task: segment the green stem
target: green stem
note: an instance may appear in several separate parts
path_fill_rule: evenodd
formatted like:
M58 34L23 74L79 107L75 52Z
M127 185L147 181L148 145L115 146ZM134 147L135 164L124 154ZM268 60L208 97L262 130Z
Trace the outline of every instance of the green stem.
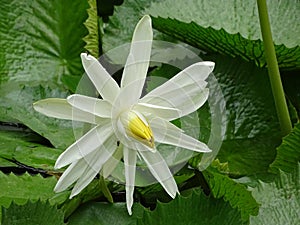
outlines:
M274 99L278 117L281 128L282 133L284 136L290 133L292 129L292 126L285 97L280 75L274 47L272 36L267 8L266 0L257 0L260 23L265 52L269 75Z

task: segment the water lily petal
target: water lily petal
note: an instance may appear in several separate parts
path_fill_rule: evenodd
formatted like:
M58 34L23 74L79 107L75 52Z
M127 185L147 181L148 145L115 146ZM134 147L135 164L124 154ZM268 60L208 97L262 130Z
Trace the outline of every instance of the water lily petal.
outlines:
M137 103L133 108L133 110L135 110L141 113L147 117L153 115L169 120L180 117L182 114L179 109L154 105L146 103Z
M76 183L71 193L70 198L80 193L95 177L100 171L103 166L103 165L113 154L117 146L116 145L116 140L115 136L110 136L110 138L106 140L104 144L100 146L97 150L88 155L84 158L81 160L84 160L88 166L87 167Z
M180 110L183 116L189 114L197 109L207 100L208 96L208 89L205 89L206 84L205 80L212 71L214 67L214 62L200 62L192 65L188 67L160 86L156 88L143 97L139 102L145 103L172 108L176 108Z
M120 162L123 155L123 147L119 146L112 156L107 161L103 166L102 170L101 171L101 175L105 178L107 178L115 169Z
M112 109L111 103L105 100L95 98L77 94L73 94L67 98L68 103L72 105L74 107L81 110L98 116L104 118L111 118L111 107Z
M87 74L92 82L95 86L97 90L100 94L104 100L107 100L112 103L117 96L119 92L120 89L117 83L100 63L97 59L92 56L82 52L81 57L83 66Z
M177 192L178 193L179 193L177 185L165 161L159 152L157 150L155 153L147 151L139 151L139 153L142 157L145 162L153 175L160 183L169 195L173 198L175 198Z
M194 138L183 133L184 132L173 124L161 118L154 118L149 121L151 127L154 134L154 137L157 142L168 144L180 147L199 152L211 152L207 145Z
M138 23L134 31L129 55L126 62L123 73L121 83L122 88L128 85L131 85L132 91L136 97L136 99L139 99L141 95L149 64L151 52L152 43L153 35L150 16L146 15Z
M81 177L88 165L83 159L81 159L74 162L67 168L59 179L54 189L55 192L60 192L65 190Z
M98 125L92 129L79 139L66 149L58 158L55 165L55 168L61 168L75 161L84 157L93 151L94 151L106 141L113 134L113 130L111 128L111 123L107 123L102 125Z
M123 154L125 169L126 189L126 197L127 209L130 216L132 214L132 210L131 210L133 203L133 195L135 182L136 162L136 158L137 152L134 150L129 149L126 147L125 146L123 150Z
M112 117L114 117L117 115L119 115L119 113L125 110L127 110L138 102L139 98L139 97L134 91L135 89L136 88L131 86L136 86L131 84L121 88L121 89L117 98L116 97L116 101L111 105L113 106L112 113Z
M101 118L90 113L74 108L68 103L66 99L54 98L47 98L49 99L44 99L36 102L33 104L33 108L37 111L47 116L61 119L72 120L91 123L96 124L102 120Z

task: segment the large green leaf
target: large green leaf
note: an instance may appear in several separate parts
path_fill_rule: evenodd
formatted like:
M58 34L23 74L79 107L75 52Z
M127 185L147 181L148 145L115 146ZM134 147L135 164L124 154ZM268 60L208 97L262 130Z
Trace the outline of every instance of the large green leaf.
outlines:
M220 173L216 170L211 168L203 172L203 174L208 183L213 196L216 198L224 198L225 201L228 201L233 208L236 208L241 211L241 216L243 221L248 221L251 215L255 216L258 215L259 205L248 190L246 189L247 187L241 184L237 183L231 179L226 175Z
M66 96L68 89L75 90L76 84L73 79L79 79L83 72L80 57L80 53L84 51L84 43L82 39L87 34L87 30L83 24L87 17L87 11L88 5L86 1L76 1L68 0L64 1L56 0L49 3L41 0L11 1L6 0L1 2L0 9L0 38L1 42L0 57L0 95L1 99L0 108L0 121L10 121L22 123L49 139L54 146L63 148L72 142L72 132L70 123L58 122L54 120L50 120L46 117L34 112L32 105L33 102L46 97L59 97Z
M57 209L55 206L51 206L48 202L44 202L40 201L34 202L29 201L24 205L20 205L13 203L7 208L2 208L2 225L37 225L41 224L46 225L61 225L65 224L64 221L64 216L62 211Z
M296 120L300 120L300 88L299 90L300 84L300 80L299 71L287 71L289 72L282 73L282 79L283 85L285 92L288 97L289 100L295 108L296 109L296 113L294 121L295 124L298 121Z
M213 60L216 64L214 74L220 85L226 102L226 120L223 126L226 130L222 146L217 157L223 162L227 162L232 176L258 176L268 174L269 164L274 160L276 152L275 149L280 143L280 130L275 109L267 72L265 69L261 69L257 67L252 63L247 63L240 59L232 59L227 57L217 56L207 56L206 59ZM201 108L199 112L200 124L210 130L210 120L202 112L208 109Z
M1 81L11 81L21 83L25 83L29 86L35 86L39 84L53 86L61 83L64 76L73 75L81 75L82 71L79 54L83 51L84 42L81 40L87 33L86 29L83 24L87 16L86 11L88 4L84 1L74 1L68 0L64 1L56 0L50 3L40 0L28 1L12 1L6 0L1 2L0 11L0 20L2 25L0 29L1 48L0 52L1 72Z
M7 130L0 130L0 157L8 159L14 159L24 164L32 167L39 168L46 170L53 170L53 167L57 158L62 151L62 150L51 148L39 143L41 140L41 138L35 134L27 130L20 129L20 130L11 131ZM0 166L6 166L7 164L4 159L0 159Z
M137 218L142 216L143 208L139 204L135 204L133 208L133 215L129 217L126 207L125 203L116 203L112 204L97 202L92 202L81 206L69 219L69 225L96 225L94 224L109 225L113 224L116 225L132 225L136 224Z
M15 83L9 82L0 88L0 94L1 98L0 107L0 121L10 121L24 124L41 135L47 138L55 147L63 149L69 145L74 141L74 137L72 127L72 122L50 118L39 113L34 111L32 106L33 102L46 98L51 97L66 97L66 93L63 93L57 89L44 88L40 86L32 87L27 87L27 85L23 84L19 86Z
M204 57L216 63L214 74L222 90L226 103L225 120L221 126L223 130L226 129L222 145L217 157L223 162L228 162L231 176L237 177L242 176L263 176L268 175L269 164L274 160L276 154L275 149L280 143L280 128L278 122L266 69L257 68L253 63L247 63L240 59L233 59L229 57L213 56L209 56ZM209 115L214 112L207 111L206 107L202 107L199 111L200 124L206 128L201 130L201 134L211 130L211 123ZM195 165L195 161L193 166L200 167Z
M247 60L253 61L259 66L265 66L266 63L260 31L257 6L255 1L248 0L246 1L240 0L236 1L232 0L228 1L220 0L215 1L201 0L178 1L175 5L172 0L166 0L152 3L151 6L144 11L145 13L155 17L153 20L154 27L162 32L175 37L196 47L212 52L216 52L233 56L239 56ZM269 12L279 66L284 69L290 69L300 68L300 41L299 43L300 28L298 23L300 11L300 4L295 0L287 1L268 1Z
M147 211L144 212L144 216L138 220L138 225L150 225L175 224L180 225L195 224L199 224L199 220L204 225L219 224L221 220L223 225L230 224L243 224L240 214L236 209L231 208L229 204L220 199L209 198L205 196L202 192L194 192L187 197L178 196L176 199L168 203L158 203L155 210L153 212Z
M253 190L253 195L261 205L259 215L256 217L250 217L251 225L267 225L271 224L282 225L291 224L295 225L300 223L299 211L300 205L300 182L300 167L299 162L296 167L291 173L287 173L280 171L278 179L272 183L268 183L260 182L259 186Z
M238 56L254 62L261 67L266 65L261 38L256 5L256 1L232 1L217 0L213 2L208 0L196 1L198 0L180 1L175 3L170 0L158 1L154 0L150 1L142 1L130 0L116 8L114 15L104 29L103 46L104 51L107 51L122 44L129 42L135 25L141 16L145 14L149 14L154 17L153 22L154 28L173 37L181 40L199 48L208 51L221 53L232 56ZM300 68L299 59L300 59L299 26L297 22L300 9L299 5L296 0L290 0L283 2L270 2L269 7L278 60L281 67L285 69L291 69ZM245 13L250 16L244 17Z
M164 224L185 224L183 225L192 224L199 224L199 218L201 218L201 224L217 224L221 220L223 225L230 224L243 224L239 213L236 209L232 209L229 204L220 199L218 200L211 197L209 198L205 196L202 192L196 191L192 191L194 192L187 197L178 196L175 200L168 203L158 203L156 208L154 211L150 211L140 206L140 204L134 204L133 209L133 215L129 216L126 209L126 205L123 203L108 204L104 203L88 203L79 208L70 218L70 225L84 224L88 225L91 224L103 224L101 225L116 224L128 225L139 224L155 225Z
M142 12L145 8L150 6L151 1L145 0L127 0L120 6L116 7L114 11L114 15L110 18L109 23L104 27L103 46L104 53L110 50L119 46L130 42L135 27L140 18L143 16L143 12ZM151 0L156 1L158 0Z
M258 16L258 9L255 1L247 0L217 0L213 1L205 0L196 0L178 1L176 5L170 0L165 0L153 3L152 3L150 8L145 11L154 16L161 16L165 18L174 18L187 23L193 21L204 27L211 27L217 30L221 28L225 29L230 34L240 33L242 37L252 40L261 39L260 26ZM273 33L274 33L274 42L279 45L283 44L290 48L300 45L299 36L300 32L298 23L300 6L298 0L287 0L283 2L278 0L267 0L268 9Z
M3 206L8 207L12 201L18 204L25 204L29 199L34 201L39 199L46 200L51 198L56 194L52 191L57 181L54 177L44 178L39 175L32 176L27 173L23 174L24 175L19 176L12 174L7 175L0 172L0 205ZM60 196L60 198L55 198L54 203L62 203L65 199L66 196Z
M294 171L300 161L300 124L297 124L290 134L284 138L282 143L277 149L277 154L275 160L271 165L271 170L275 171L279 169L285 172L290 172Z

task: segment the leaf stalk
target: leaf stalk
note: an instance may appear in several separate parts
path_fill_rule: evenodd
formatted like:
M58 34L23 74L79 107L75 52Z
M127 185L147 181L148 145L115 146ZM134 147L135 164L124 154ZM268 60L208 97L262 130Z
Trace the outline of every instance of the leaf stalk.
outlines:
M265 51L266 59L271 86L276 108L279 121L281 129L283 136L284 136L290 133L292 129L292 126L287 105L283 88L280 75L277 59L273 42L268 13L266 0L257 0L258 10L261 30L263 41Z

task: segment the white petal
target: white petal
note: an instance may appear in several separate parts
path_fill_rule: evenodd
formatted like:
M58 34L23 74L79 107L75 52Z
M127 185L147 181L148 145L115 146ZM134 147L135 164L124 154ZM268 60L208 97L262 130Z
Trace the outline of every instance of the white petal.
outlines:
M55 165L55 168L61 168L75 161L84 157L90 153L91 152L95 150L105 142L113 133L113 131L110 123L108 123L104 125L99 125L93 128L78 140L66 149L58 158Z
M139 97L134 91L134 87L133 89L132 85L128 85L122 88L121 89L117 98L116 97L116 101L112 104L113 108L112 114L113 112L113 118L115 115L119 115L121 111L127 110L132 107L132 105L136 104L138 102L139 98Z
M111 105L108 101L95 98L77 94L76 94L69 96L67 99L68 103L72 105L74 107L81 110L98 116L104 118L111 118L111 110L112 106Z
M67 168L59 179L54 189L55 192L60 192L65 190L81 177L88 165L83 159L82 159L79 160L74 162Z
M88 166L87 167L82 175L78 180L75 185L70 196L70 198L80 193L94 178L99 172L103 166L104 163L111 157L114 152L116 148L116 140L115 136L111 136L106 142L95 151L88 155L84 158L83 159Z
M144 103L137 103L133 108L133 110L135 110L141 113L147 117L151 115L151 114L168 120L172 120L172 119L180 117L181 114L180 110L173 108L166 107L160 106Z
M72 120L91 123L95 124L101 121L102 119L90 113L85 112L72 107L67 101L66 99L54 98L47 98L49 99L45 99L35 102L33 105L34 109L39 112L47 116L61 119Z
M109 158L105 164L104 164L102 169L101 171L101 175L105 178L107 178L115 169L120 162L123 155L123 147L118 147L116 151L114 152L113 156Z
M126 200L127 208L129 215L132 215L132 210L131 210L133 203L133 197L135 181L136 163L136 158L137 152L134 150L129 149L126 147L124 147L123 151L124 157L123 155L125 167L126 188Z
M165 107L176 108L181 110L183 116L188 114L196 110L207 100L208 96L208 89L205 89L206 84L205 80L212 71L214 67L214 62L200 62L192 65L185 69L163 84L152 91L142 98L140 102L152 104Z
M155 153L147 151L139 151L139 153L142 157L143 159L146 163L154 177L157 179L169 195L173 198L175 198L177 192L178 193L179 193L177 185L165 161L158 151L155 152Z
M152 129L154 135L154 139L158 142L172 145L180 147L199 152L211 152L207 145L194 138L183 133L184 132L173 124L163 119L159 118L155 118L149 121L149 122Z
M120 89L117 83L116 82L110 75L97 59L92 56L82 52L81 57L83 66L87 74L92 82L95 86L97 90L100 94L104 100L107 100L112 103L118 94Z
M121 82L121 87L124 87L130 84L132 88L132 93L137 96L137 99L139 99L141 95L149 64L151 52L152 43L153 35L150 16L146 15L138 23L134 31L129 54L124 69Z

